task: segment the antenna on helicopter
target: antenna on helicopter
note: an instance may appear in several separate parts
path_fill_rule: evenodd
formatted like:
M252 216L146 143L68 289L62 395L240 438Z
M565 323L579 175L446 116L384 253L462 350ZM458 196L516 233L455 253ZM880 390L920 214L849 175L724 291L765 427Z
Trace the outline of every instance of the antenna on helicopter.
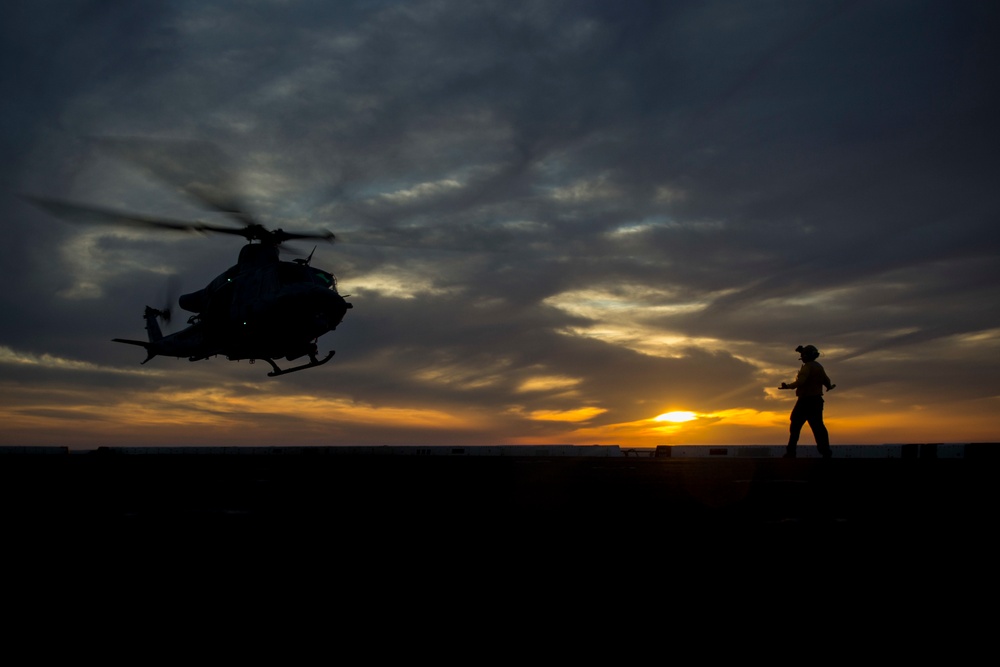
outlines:
M306 258L297 258L292 261L302 266L308 266L310 263L316 248L315 245L313 249L310 253Z

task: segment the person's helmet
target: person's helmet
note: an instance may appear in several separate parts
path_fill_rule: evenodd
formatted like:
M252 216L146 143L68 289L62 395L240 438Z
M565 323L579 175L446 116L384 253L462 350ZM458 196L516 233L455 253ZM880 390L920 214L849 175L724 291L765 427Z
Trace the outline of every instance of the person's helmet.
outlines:
M820 356L820 353L816 347L812 345L800 346L796 347L796 351L800 353L803 359L809 361L814 360Z

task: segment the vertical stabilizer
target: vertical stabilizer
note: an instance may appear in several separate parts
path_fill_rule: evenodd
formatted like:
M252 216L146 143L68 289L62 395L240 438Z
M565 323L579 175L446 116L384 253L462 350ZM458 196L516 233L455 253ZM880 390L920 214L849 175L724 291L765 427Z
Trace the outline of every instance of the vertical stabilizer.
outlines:
M146 322L146 329L148 333L149 342L156 342L163 338L163 335L157 318L164 315L163 312L148 306L145 309L144 317Z
M164 338L158 320L159 316L169 321L169 311L165 312L147 306L144 313L144 318L146 322L146 328L148 335L148 341L142 341L114 338L112 342L117 342L135 345L145 348L147 355L146 359L140 363L144 364L157 355L153 348L154 344Z

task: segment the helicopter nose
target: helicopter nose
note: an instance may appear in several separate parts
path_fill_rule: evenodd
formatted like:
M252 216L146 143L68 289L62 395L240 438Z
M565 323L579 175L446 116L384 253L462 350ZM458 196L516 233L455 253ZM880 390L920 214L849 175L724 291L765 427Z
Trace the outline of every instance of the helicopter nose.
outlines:
M341 295L328 291L324 295L324 302L321 309L317 314L317 319L326 327L332 330L341 322L347 310L353 307L352 304L348 303Z

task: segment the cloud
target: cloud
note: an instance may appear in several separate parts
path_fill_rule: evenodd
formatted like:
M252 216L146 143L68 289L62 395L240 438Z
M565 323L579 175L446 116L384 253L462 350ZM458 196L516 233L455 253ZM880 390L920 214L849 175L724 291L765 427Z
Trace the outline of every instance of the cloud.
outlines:
M0 34L14 67L1 81L4 192L0 340L6 373L47 388L31 408L36 429L71 420L59 397L121 387L205 398L209 387L262 381L267 366L157 358L144 366L111 337L142 337L142 308L160 305L170 274L193 292L235 263L242 239L161 234L69 224L26 205L14 192L60 197L149 216L238 227L237 209L270 228L334 231L339 242L317 246L311 262L334 273L356 308L318 345L338 352L328 366L283 377L260 395L228 389L211 403L244 407L243 423L288 422L313 402L345 418L338 426L319 419L334 440L465 438L482 441L668 439L783 441L785 401L770 390L797 370L796 344L817 344L839 388L830 400L855 437L886 438L874 415L913 415L907 407L945 401L953 412L976 397L991 397L998 296L997 83L996 9L986 6L836 2L752 8L738 2L615 3L507 2L254 3L178 2L153 8L79 1L58 14L30 9ZM707 415L672 432L649 420L671 409ZM247 409L294 396L277 417ZM962 415L978 435L990 418L985 409ZM156 402L177 424L198 418ZM933 439L951 439L956 423L944 419ZM437 417L439 428L424 427L409 410ZM313 243L288 243L307 256Z
M5 346L0 346L0 365L18 367L28 369L49 369L61 371L75 371L133 375L163 375L162 371L149 370L127 369L111 366L104 366L86 361L61 357L49 354L36 355L30 353L20 352Z

